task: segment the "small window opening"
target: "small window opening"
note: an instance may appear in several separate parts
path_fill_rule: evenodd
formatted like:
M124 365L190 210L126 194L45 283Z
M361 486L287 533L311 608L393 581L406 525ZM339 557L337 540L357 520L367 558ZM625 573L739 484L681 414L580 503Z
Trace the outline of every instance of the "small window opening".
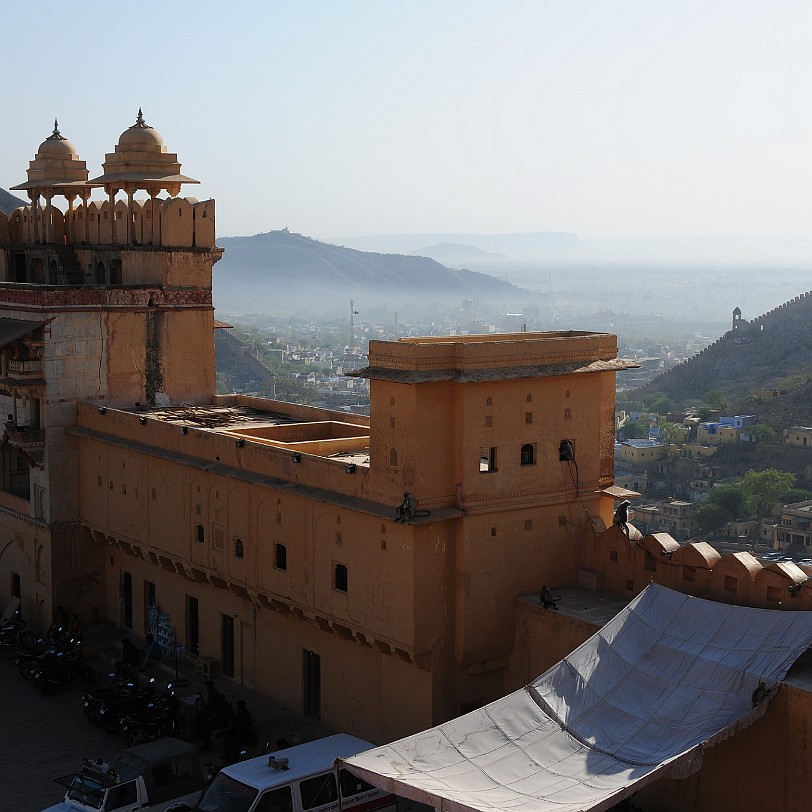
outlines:
M496 447L484 447L480 449L480 455L479 468L480 472L493 472L497 470L496 461Z
M287 571L286 549L286 545L277 542L274 546L274 565L276 569Z
M348 573L346 565L340 564L336 564L334 570L334 586L336 590L347 592L348 590Z

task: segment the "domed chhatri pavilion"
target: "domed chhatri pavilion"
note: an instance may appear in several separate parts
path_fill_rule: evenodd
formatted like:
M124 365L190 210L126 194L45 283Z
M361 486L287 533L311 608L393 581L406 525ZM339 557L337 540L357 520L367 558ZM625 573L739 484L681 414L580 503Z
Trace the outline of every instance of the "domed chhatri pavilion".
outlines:
M35 208L38 208L40 199L44 197L46 207L45 218L46 224L52 220L51 206L54 195L66 197L69 212L73 210L73 202L78 196L86 205L94 185L88 182L89 174L84 161L80 160L76 149L71 142L59 132L58 123L55 119L53 133L41 144L34 158L29 164L28 181L10 188L15 191L26 191ZM36 241L48 242L53 235L46 233L40 234L41 219L37 216L33 223Z
M172 201L177 200L183 185L200 182L181 173L177 154L169 152L160 133L146 122L139 108L136 122L122 133L113 152L106 155L100 176L90 179L86 165L71 142L60 133L57 122L51 135L41 144L29 166L27 182L10 188L27 192L33 206L11 214L8 225L12 242L46 246L62 246L71 243L118 245L145 245L167 247L214 247L213 202L189 199L189 204L168 216ZM108 281L121 284L122 279L108 275L104 280L96 279L96 271L82 279L70 263L61 263L57 255L44 264L48 269L47 282L52 284ZM24 279L21 267L16 267L13 281L46 282L28 269ZM106 192L106 202L90 201L95 189ZM55 205L56 198L65 198L65 211ZM135 199L138 192L146 192L146 200Z

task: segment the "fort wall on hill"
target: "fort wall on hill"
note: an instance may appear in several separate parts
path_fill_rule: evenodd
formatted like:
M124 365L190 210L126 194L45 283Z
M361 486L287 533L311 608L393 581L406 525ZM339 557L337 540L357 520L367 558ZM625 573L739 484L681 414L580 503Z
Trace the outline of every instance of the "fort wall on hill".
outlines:
M812 291L808 291L749 321L734 318L734 327L707 347L630 393L632 397L642 398L646 395L661 392L677 396L690 392L700 396L712 389L727 382L755 380L758 373L781 375L794 371L782 365L805 351L812 350Z

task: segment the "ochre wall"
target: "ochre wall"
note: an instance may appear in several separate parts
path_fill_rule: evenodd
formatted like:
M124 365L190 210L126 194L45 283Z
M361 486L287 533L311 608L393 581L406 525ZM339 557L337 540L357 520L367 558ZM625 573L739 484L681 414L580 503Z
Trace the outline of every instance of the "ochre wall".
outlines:
M531 682L573 651L597 631L594 625L563 614L554 610L545 610L524 600L516 601L516 619L513 651L506 680L506 691L517 690Z
M684 593L717 601L772 609L799 610L812 610L812 579L807 579L812 568L800 567L792 562L761 562L748 552L729 553L723 556L704 541L681 546L665 532L643 537L631 524L629 537L613 524L604 531L592 534L586 533L580 537L579 552L580 567L588 571L593 578L596 572L602 589L624 595L629 601L652 581Z
M726 740L704 751L702 769L684 780L662 779L639 791L634 798L634 803L651 812L718 812L721 808L748 812L804 810L809 806L810 758L809 751L812 729L812 691L783 682L760 720Z
M109 393L109 403L131 405L137 402L148 403L156 393L164 393L172 404L209 402L215 387L214 374L214 353L213 310L193 308L168 312L158 308L147 308L141 311L106 313L109 363L106 386Z
M122 623L120 585L123 571L131 573L133 586L133 632L141 638L147 631L144 580L155 584L156 600L161 612L170 615L178 642L186 642L186 596L198 599L201 653L219 659L221 614L233 617L235 629L235 681L277 698L296 711L302 708L302 673L303 649L320 656L322 723L328 728L344 731L382 743L434 723L432 715L432 674L401 657L396 650L374 642L364 643L331 630L326 618L320 623L291 611L277 611L208 583L198 582L190 568L185 579L163 566L164 559L147 549L138 549L129 554L115 545L96 541L107 559L107 606L118 608L117 622Z

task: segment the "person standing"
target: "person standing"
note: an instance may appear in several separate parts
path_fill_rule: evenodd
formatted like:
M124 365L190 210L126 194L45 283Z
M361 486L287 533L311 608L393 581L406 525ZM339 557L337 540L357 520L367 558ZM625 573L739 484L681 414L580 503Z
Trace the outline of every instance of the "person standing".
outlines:
M161 654L160 646L159 645L152 634L148 633L145 639L145 646L142 648L140 653L143 657L142 670L146 670L149 666L152 660L156 661L160 660Z

